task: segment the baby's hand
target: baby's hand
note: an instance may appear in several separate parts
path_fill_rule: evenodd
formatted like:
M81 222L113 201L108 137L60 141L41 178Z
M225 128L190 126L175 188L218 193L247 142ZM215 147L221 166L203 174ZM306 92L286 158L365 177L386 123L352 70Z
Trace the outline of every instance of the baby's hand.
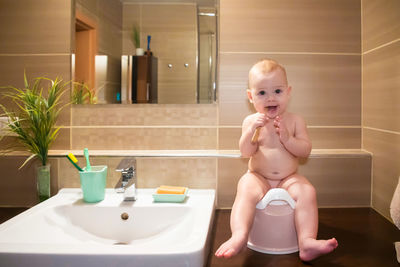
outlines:
M281 143L284 144L289 140L289 134L288 130L286 126L282 121L281 117L279 116L277 116L274 121L274 125L278 134L280 138Z
M254 132L257 128L262 127L269 121L269 119L265 114L261 113L257 113L257 114L253 123L252 128Z

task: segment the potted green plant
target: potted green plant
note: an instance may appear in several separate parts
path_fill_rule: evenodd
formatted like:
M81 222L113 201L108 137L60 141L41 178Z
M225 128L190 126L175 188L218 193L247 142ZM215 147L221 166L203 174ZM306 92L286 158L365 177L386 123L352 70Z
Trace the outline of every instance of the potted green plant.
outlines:
M144 49L140 47L140 32L137 26L134 25L133 27L132 34L132 41L135 46L136 50L136 56L143 56L144 54Z
M8 118L2 130L5 130L5 135L11 135L15 136L20 144L32 154L25 161L20 168L21 168L28 162L35 157L39 159L40 163L36 170L39 200L42 201L50 197L50 166L48 163L48 152L51 145L55 140L59 132L60 127L56 127L56 122L60 112L68 103L62 105L61 97L64 93L68 84L64 82L59 77L54 80L44 77L35 78L33 84L29 84L24 73L24 88L18 88L11 86L1 88L6 91L2 93L3 97L13 103L14 107L7 107L0 105L3 112L0 116ZM42 84L46 83L47 91L43 92ZM15 146L10 148L14 150Z

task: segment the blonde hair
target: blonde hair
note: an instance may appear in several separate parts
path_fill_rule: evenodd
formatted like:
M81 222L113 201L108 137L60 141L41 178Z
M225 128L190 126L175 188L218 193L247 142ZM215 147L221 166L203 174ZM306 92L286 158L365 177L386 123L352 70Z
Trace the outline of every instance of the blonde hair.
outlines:
M273 72L277 70L281 70L285 77L285 81L287 85L287 79L286 72L285 68L276 61L271 59L262 59L253 65L249 72L248 85L248 89L251 89L250 85L251 83L252 76L257 73L259 73L263 75L266 75Z

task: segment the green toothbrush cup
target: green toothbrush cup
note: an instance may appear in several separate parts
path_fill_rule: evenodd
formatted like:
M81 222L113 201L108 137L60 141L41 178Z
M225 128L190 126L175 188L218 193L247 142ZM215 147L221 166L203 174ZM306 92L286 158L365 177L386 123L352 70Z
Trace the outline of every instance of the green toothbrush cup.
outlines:
M105 196L106 181L107 173L107 166L92 166L91 171L87 171L79 172L82 191L83 193L83 201L90 203L94 203L99 202L103 200Z

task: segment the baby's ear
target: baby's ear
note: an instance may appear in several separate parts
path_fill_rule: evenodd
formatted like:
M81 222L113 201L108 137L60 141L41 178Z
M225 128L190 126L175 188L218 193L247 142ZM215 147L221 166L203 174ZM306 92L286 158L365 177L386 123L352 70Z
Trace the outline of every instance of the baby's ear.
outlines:
M292 87L290 86L288 86L287 90L288 92L289 97L291 95Z
M251 89L247 89L247 95L250 103L253 103L252 94Z

